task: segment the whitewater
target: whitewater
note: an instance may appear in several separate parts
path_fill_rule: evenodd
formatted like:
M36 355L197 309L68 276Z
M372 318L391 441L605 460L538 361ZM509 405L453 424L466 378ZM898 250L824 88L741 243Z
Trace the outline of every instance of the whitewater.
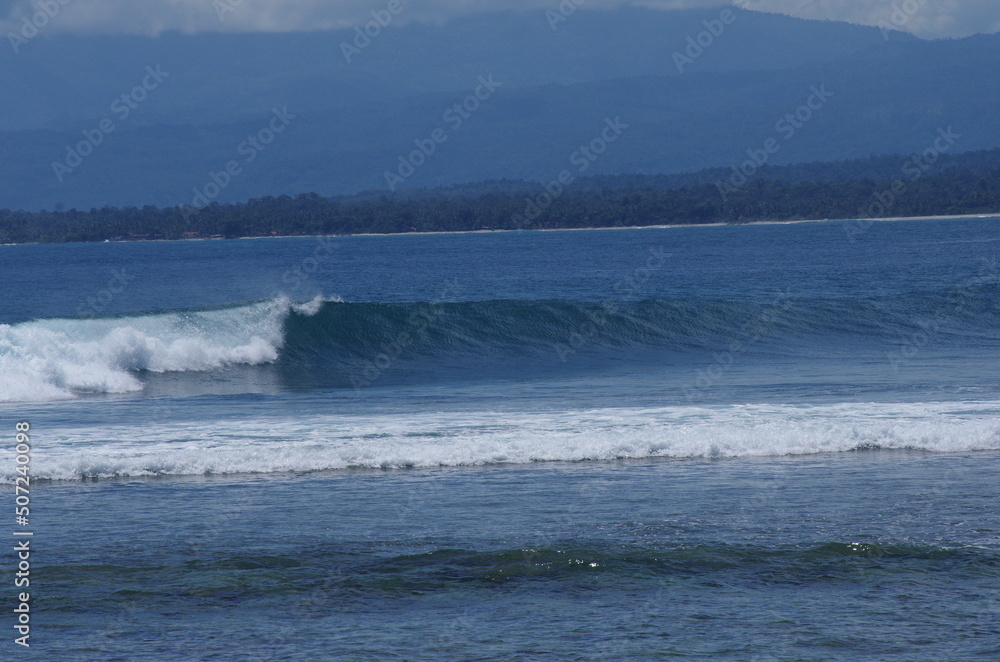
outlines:
M443 414L317 415L284 421L266 418L215 422L165 423L148 430L120 427L49 429L46 444L34 457L34 475L39 479L69 480L166 475L210 475L316 471L365 468L378 469L653 458L722 458L794 455L885 449L899 449L937 452L1000 451L1000 401L975 403L860 404L805 407L740 405L651 409L604 409L554 412L476 411ZM13 471L4 477L12 483Z
M283 341L282 321L293 310L303 314L314 314L326 299L320 297L298 305L282 299L229 309L157 313L144 316L39 320L12 325L0 324L0 402L24 402L69 399L90 393L125 393L143 390L142 383L135 375L140 371L161 372L205 371L235 364L253 365L275 361Z

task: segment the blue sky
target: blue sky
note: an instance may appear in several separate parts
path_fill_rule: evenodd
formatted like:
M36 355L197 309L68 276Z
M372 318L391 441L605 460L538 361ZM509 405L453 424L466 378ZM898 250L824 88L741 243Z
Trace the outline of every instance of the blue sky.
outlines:
M371 10L385 9L391 0L141 0L0 0L0 19L6 32L20 25L25 15L30 15L44 4L57 9L45 29L56 32L157 34L165 30L180 30L186 32L221 31L255 32L345 28L369 20ZM841 20L864 24L894 27L928 38L957 37L979 32L1000 32L1000 2L996 0L732 0L747 9L785 13L806 18ZM518 9L541 12L559 7L560 2L576 2L584 9L633 4L664 8L720 6L721 0L398 0L404 7L394 20L398 25L411 20L440 22L457 15L501 9Z

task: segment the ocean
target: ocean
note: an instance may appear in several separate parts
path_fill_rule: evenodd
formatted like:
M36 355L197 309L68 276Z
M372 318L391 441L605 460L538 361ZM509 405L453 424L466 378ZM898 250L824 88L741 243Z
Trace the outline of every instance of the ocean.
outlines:
M484 660L997 660L1000 650L1000 218L890 222L844 221L748 226L0 246L0 475L8 487L3 659L61 661ZM15 494L15 480L28 474L31 494Z

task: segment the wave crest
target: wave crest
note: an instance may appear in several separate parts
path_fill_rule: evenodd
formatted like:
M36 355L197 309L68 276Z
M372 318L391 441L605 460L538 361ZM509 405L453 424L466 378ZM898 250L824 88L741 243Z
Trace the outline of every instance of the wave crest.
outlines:
M919 292L887 298L810 298L783 296L772 300L708 299L657 299L637 301L499 300L450 302L348 302L322 297L296 304L286 298L212 310L167 312L118 318L37 320L14 325L0 325L0 401L40 401L71 398L87 393L119 393L142 390L136 372L208 371L232 365L279 363L291 373L314 375L324 387L355 384L382 362L409 361L452 371L481 373L484 366L548 365L571 353L611 354L641 357L645 349L712 360L713 353L757 351L807 357L831 352L898 348L904 341L953 343L980 348L1000 345L1000 284L980 283L957 292Z
M285 298L227 309L174 312L100 319L61 319L39 320L13 325L0 325L0 402L48 401L74 398L87 393L124 393L142 390L143 385L134 373L142 371L163 372L211 370L234 364L256 365L276 361L284 339L283 322L293 309L300 315L316 314L323 300L296 305Z

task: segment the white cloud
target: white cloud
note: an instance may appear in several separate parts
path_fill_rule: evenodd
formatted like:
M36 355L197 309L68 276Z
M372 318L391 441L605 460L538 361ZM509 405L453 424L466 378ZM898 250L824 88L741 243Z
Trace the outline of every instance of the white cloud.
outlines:
M750 9L772 12L785 13L804 18L839 20L868 25L879 25L909 32L925 38L961 37L976 33L992 33L1000 31L1000 4L995 0L745 0L744 5Z
M53 31L157 34L165 30L177 30L190 33L208 31L239 32L266 32L344 28L371 20L371 12L385 9L390 0L181 0L0 0L0 28L5 32L19 29L24 19L48 7L58 8L44 29ZM784 13L805 18L841 20L870 25L889 25L928 38L934 38L1000 31L1000 3L995 0L738 0L737 4L755 10ZM398 24L412 21L439 22L454 16L478 12L510 9L539 11L558 8L561 0L400 0L405 9L392 20ZM665 9L718 6L725 0L576 0L582 8L592 9L634 4Z

